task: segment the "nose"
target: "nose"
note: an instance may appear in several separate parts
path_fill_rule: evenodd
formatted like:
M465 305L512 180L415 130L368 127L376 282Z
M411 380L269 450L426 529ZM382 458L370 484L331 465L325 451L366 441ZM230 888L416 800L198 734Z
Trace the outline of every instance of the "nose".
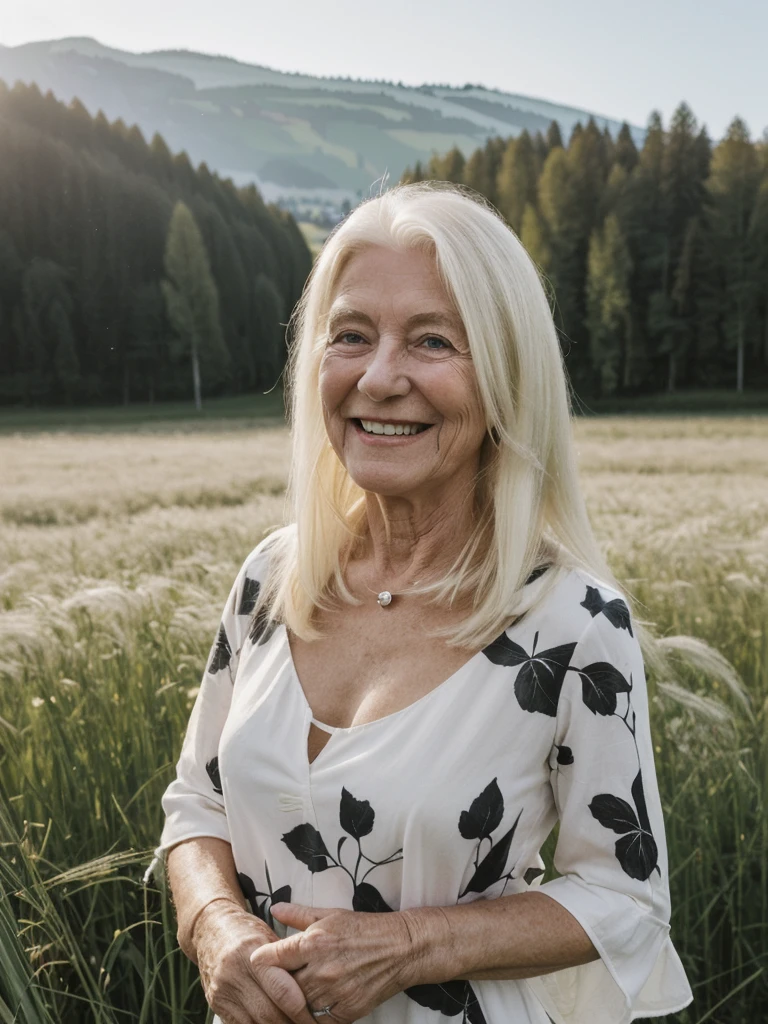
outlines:
M357 384L358 390L373 401L380 402L389 398L407 395L411 389L411 383L407 373L407 364L408 356L397 339L381 337L366 362L364 371Z

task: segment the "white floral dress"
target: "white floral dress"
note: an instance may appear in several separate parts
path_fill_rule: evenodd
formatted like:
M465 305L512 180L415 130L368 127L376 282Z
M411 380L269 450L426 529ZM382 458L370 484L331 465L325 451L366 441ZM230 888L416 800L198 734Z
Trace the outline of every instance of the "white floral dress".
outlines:
M166 819L157 856L188 837L213 836L230 842L241 886L252 911L284 935L269 908L280 901L374 912L470 902L538 888L567 909L586 930L601 957L591 963L526 980L478 981L416 986L389 999L365 1018L366 1024L440 1024L449 1018L463 1024L560 1024L618 1024L680 1010L693 999L687 978L669 935L670 909L664 827L654 768L643 661L627 607L620 596L581 571L566 572L540 604L429 693L402 710L358 727L326 729L332 737L310 765L306 743L313 717L293 665L285 627L252 620L252 612L267 566L269 537L246 560L233 586L190 719L175 778L162 798ZM561 877L542 883L541 846L559 819L555 866Z

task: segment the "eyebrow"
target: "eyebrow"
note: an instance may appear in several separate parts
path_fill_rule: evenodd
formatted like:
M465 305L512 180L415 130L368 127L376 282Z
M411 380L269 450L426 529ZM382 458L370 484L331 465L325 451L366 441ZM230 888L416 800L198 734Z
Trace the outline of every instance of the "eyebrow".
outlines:
M436 311L415 314L406 321L406 327L417 327L431 325L459 331L463 330L463 323L459 318L449 313ZM339 307L330 311L327 318L327 329L330 334L341 323L348 320L352 320L367 324L370 328L375 328L374 322L368 314L350 307Z

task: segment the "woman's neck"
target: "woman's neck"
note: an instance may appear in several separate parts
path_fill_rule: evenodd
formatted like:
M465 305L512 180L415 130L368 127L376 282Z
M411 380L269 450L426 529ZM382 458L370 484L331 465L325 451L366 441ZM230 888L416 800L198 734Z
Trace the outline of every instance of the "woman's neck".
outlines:
M474 527L474 495L462 496L454 489L437 500L425 501L388 497L366 492L367 534L356 562L358 570L368 573L371 587L395 591L433 578L453 563L472 534Z

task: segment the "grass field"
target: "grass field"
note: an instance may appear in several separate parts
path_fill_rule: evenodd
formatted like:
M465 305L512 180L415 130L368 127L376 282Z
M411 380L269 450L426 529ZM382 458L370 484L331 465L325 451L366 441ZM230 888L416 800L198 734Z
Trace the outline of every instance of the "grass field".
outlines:
M284 427L244 401L241 410L188 421L169 413L153 420L84 417L73 432L50 414L0 422L0 746L0 1023L202 1024L206 1016L194 970L175 949L172 913L159 879L145 889L141 880L161 826L160 795L170 779L186 721L226 593L243 558L268 527L283 522L283 490L289 443ZM669 664L651 679L656 764L666 817L674 911L672 934L694 985L695 1004L678 1018L680 1024L758 1024L768 1018L768 417L628 417L580 419L575 427L589 509L615 569L665 642Z

